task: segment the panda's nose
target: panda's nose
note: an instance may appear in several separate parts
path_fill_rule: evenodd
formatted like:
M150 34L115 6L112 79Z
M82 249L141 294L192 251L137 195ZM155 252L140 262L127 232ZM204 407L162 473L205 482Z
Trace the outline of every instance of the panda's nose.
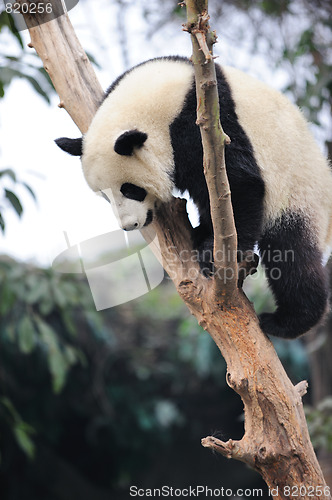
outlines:
M122 229L126 231L131 231L137 229L139 225L137 221L136 222L126 223L127 224L122 224Z

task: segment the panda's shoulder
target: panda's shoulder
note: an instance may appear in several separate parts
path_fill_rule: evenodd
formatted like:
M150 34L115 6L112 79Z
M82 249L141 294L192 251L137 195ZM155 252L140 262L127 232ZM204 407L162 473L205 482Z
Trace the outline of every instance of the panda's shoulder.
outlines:
M165 74L170 74L169 72L172 66L178 70L184 69L189 67L192 68L192 64L188 58L182 56L174 55L169 56L163 56L155 58L150 59L142 62L132 67L124 72L116 78L106 91L104 95L104 100L118 87L120 83L124 81L127 77L132 76L134 81L137 74L141 72L148 74L153 73L157 66L165 71Z

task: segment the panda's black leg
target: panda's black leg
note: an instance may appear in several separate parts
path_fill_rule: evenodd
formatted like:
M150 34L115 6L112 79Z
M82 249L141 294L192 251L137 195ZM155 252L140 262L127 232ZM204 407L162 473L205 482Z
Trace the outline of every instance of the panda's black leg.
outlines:
M213 272L213 249L214 241L212 229L202 223L199 227L193 228L192 232L192 236L193 246L198 255L199 264L202 272L205 276L210 276Z
M194 248L197 249L199 262L202 272L206 276L211 276L213 273L213 262L214 258L213 251L214 240L213 235L207 228L201 225L194 229L192 235ZM259 258L252 250L242 250L240 247L234 256L239 264L238 269L238 286L242 287L244 281L247 276L255 273L257 269ZM253 247L255 243L248 244ZM229 260L233 256L228 256Z
M297 215L284 214L277 223L264 234L259 244L262 260L268 280L276 301L277 309L275 313L261 315L260 320L262 329L267 334L285 338L295 338L309 330L321 319L327 307L328 291L327 274L325 269L322 265L322 255L304 217Z

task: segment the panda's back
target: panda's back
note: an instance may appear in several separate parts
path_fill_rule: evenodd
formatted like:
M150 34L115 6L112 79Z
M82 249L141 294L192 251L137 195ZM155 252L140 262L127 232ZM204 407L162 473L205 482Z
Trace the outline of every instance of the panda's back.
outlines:
M326 243L331 242L332 236L332 172L329 164L321 152L308 127L307 123L299 109L295 106L282 94L256 79L232 67L223 67L222 70L231 89L232 96L235 103L235 109L240 123L244 129L253 147L256 160L263 178L266 190L264 211L266 224L277 218L279 213L284 210L302 211L318 219L319 240Z

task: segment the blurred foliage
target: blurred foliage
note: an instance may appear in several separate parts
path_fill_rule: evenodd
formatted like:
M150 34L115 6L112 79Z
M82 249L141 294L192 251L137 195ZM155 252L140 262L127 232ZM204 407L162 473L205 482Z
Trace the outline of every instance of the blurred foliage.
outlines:
M244 0L231 0L226 3L228 8L232 3L235 7L245 9L249 21L251 20L254 34L253 41L253 50L258 49L258 41L262 39L267 43L266 55L271 58L276 66L284 66L289 76L289 84L283 89L293 95L297 103L306 113L310 120L319 125L324 122L321 112L325 107L331 116L332 94L332 60L331 56L332 40L332 5L330 1L310 0L282 0L255 0L251 2ZM261 10L261 15L257 15L257 10Z
M308 426L313 446L316 448L323 449L332 453L332 396L330 396L321 401L315 408L309 407L305 407Z
M140 301L101 313L95 312L87 281L21 264L5 258L0 263L0 343L0 442L3 475L9 498L16 478L11 474L17 461L27 457L22 466L25 472L36 466L47 449L63 459L75 463L80 473L107 488L129 484L154 456L156 447L166 447L175 429L187 423L196 395L202 393L202 384L207 383L206 394L212 395L210 384L211 377L216 391L225 388L224 364L210 338L202 334L196 323L187 317L180 326L180 318L185 317L183 305L173 291L163 287ZM29 482L25 476L21 493L28 487ZM236 401L226 406L241 409ZM152 319L148 315L152 302L154 311ZM220 361L218 369L214 368L217 357ZM96 460L96 467L91 466Z
M84 357L81 352L72 345L70 339L77 335L76 307L81 306L88 318L92 308L90 295L81 291L68 275L55 274L47 270L37 270L8 259L0 262L0 339L4 344L9 343L12 349L17 349L22 355L30 355L41 356L47 364L52 381L52 385L55 392L60 392L66 381L69 369L78 362L84 363ZM56 323L51 320L55 315L57 319ZM66 335L60 334L66 330Z
M12 15L7 14L0 6L0 98L4 97L6 88L10 85L15 78L22 78L28 81L39 95L49 103L50 99L49 94L52 92L53 88L47 73L40 64L40 60L35 53L28 53L24 46L23 40L19 32L16 31ZM26 191L36 200L35 194L32 189L28 184L17 179L15 172L10 168L0 169L0 229L3 233L6 227L5 218L5 213L8 208L13 210L21 218L23 211L22 204L18 195L14 190L19 186L23 186ZM12 48L8 52L8 39L16 41L15 42L17 56L12 54Z
M23 186L25 190L29 192L33 199L36 201L36 197L34 192L28 184L17 179L15 172L11 168L7 168L0 171L0 228L2 232L5 232L5 228L6 226L4 214L7 209L12 209L20 218L23 213L23 208L20 200L13 190L14 188L19 186Z
M33 88L46 102L50 103L50 95L53 90L53 86L47 73L41 64L39 58L34 51L25 48L21 34L16 31L12 16L4 10L0 13L0 98L4 97L6 89L15 78L24 78ZM8 43L8 38L16 41L16 55L11 54L13 51L11 45L10 54L7 49Z
M10 428L16 440L17 444L25 454L30 459L34 458L35 454L35 446L33 441L31 437L35 431L30 425L23 421L21 417L15 408L11 400L5 397L0 397L0 418L4 420L9 428Z
M168 280L148 294L130 303L100 312L95 311L87 281L83 278L60 274L48 269L40 269L2 257L0 264L0 444L2 464L2 485L6 500L26 498L35 500L77 498L84 500L89 495L97 500L115 492L118 498L133 483L159 486L164 483L181 486L207 480L209 485L220 482L220 464L213 456L200 449L200 438L221 428L223 438L240 438L243 432L242 405L240 398L228 388L225 379L226 366L215 344L190 315ZM234 479L241 464L222 465L226 472L222 479L223 487L233 481L246 487L257 485L258 477L248 472ZM286 349L286 364L292 364L296 374L298 360L293 351ZM188 457L193 449L196 457L202 457L193 476L194 465Z

